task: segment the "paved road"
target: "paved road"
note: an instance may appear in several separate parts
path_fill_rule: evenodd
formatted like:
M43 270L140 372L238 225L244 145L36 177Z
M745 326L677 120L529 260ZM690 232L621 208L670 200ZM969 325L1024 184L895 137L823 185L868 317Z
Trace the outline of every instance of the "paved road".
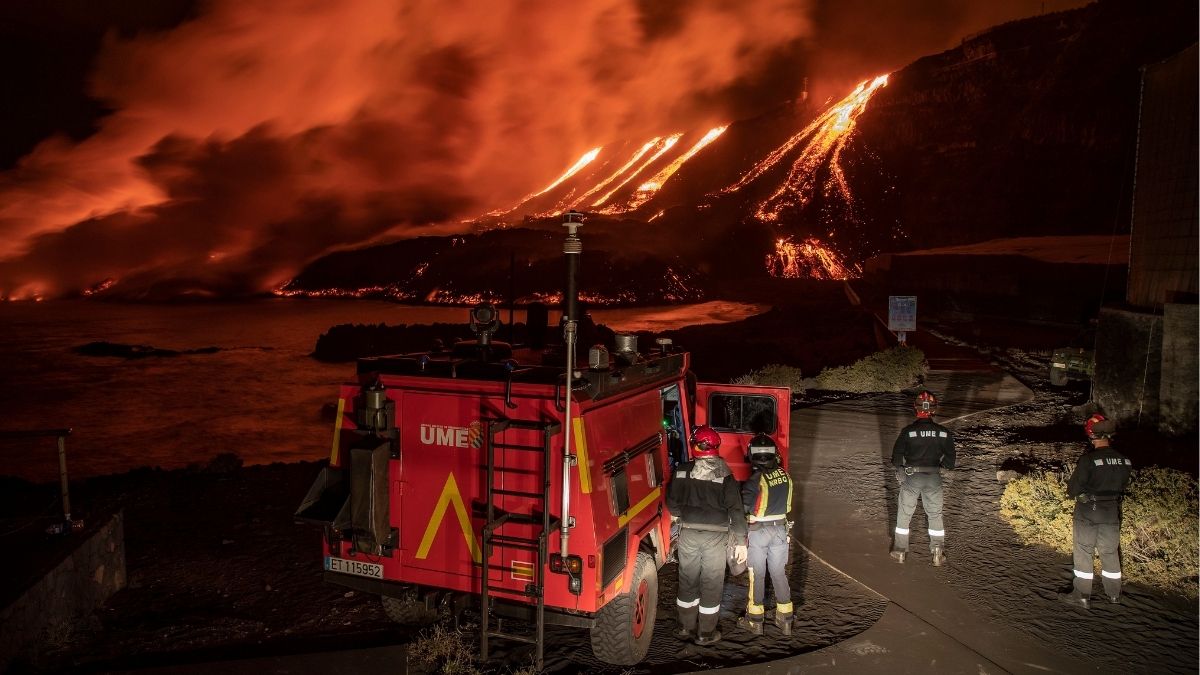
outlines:
M950 568L932 568L915 541L909 563L900 567L889 556L894 505L882 519L877 510L864 510L861 504L842 497L828 482L846 456L878 451L881 470L875 475L857 476L861 481L893 481L886 465L896 433L912 419L907 394L862 401L844 401L796 411L792 419L792 472L798 482L799 500L798 528L802 544L824 562L889 600L889 606L878 623L857 637L822 650L760 666L729 670L735 674L827 671L851 673L1018 673L1079 672L1081 664L984 615L939 578ZM938 418L945 423L985 410L1029 400L1033 394L1014 378L993 368L976 369L976 361L970 370L942 370L931 373L926 385L941 394L943 404ZM953 533L948 531L948 545L953 552Z

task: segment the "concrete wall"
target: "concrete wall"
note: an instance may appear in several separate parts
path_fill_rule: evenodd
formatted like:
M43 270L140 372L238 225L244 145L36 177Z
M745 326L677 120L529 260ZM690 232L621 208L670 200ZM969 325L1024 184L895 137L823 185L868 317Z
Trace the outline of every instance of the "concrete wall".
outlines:
M1162 317L1152 314L1105 307L1100 311L1097 329L1096 364L1093 385L1093 398L1107 417L1117 421L1119 427L1131 428L1154 427L1158 421L1163 339Z
M1147 67L1144 71L1134 191L1128 302L1136 307L1157 308L1164 303L1193 301L1198 291L1198 180L1197 138L1198 116L1198 67L1197 45L1193 46L1170 59Z
M1159 397L1159 427L1165 434L1180 435L1197 430L1200 398L1200 306L1193 304L1167 304L1164 309L1163 325L1162 374Z
M123 533L123 513L119 512L84 541L62 562L11 604L0 610L0 673L13 661L39 648L45 648L66 639L73 630L75 623L101 605L114 593L124 587L126 582L125 553ZM20 555L20 551L11 551L9 555Z

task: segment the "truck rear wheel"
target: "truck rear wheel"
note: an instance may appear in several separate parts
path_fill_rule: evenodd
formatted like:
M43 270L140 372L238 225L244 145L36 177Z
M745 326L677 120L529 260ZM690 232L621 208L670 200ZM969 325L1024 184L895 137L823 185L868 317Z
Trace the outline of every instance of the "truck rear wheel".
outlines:
M630 589L612 600L599 610L590 632L594 656L605 662L618 665L632 665L641 661L648 652L653 632L658 600L658 587L657 570L651 555L640 551L637 555Z
M408 626L425 626L436 622L438 616L436 612L427 608L424 602L413 593L407 593L400 597L381 596L383 608L389 619L398 624Z

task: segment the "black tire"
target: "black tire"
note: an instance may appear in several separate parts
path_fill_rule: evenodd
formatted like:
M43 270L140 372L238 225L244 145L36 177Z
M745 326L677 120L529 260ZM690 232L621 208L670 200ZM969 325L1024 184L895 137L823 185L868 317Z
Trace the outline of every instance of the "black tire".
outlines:
M1065 386L1068 382L1068 376L1064 368L1052 367L1049 370L1049 381L1052 386Z
M423 601L416 597L416 593L409 593L401 597L381 596L382 605L386 615L394 622L400 625L417 627L430 625L436 622L438 616L436 612L428 609Z
M639 552L636 558L632 582L629 590L613 599L600 609L590 632L593 654L598 660L617 665L633 665L643 660L649 649L653 634L658 598L658 585L657 570L652 556L645 552Z

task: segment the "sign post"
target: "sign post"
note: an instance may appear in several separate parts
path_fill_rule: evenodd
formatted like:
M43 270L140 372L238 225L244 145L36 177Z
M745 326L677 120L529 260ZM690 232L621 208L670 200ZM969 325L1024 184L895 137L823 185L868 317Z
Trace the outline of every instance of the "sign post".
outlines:
M906 345L907 331L916 332L917 296L889 296L888 330L896 333L899 344Z

